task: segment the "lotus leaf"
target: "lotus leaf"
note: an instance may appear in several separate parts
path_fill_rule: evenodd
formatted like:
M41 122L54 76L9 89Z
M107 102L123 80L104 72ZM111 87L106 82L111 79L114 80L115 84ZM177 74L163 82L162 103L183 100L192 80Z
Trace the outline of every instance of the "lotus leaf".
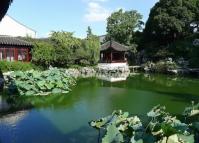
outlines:
M70 87L75 85L76 84L75 79L66 74L64 70L55 68L50 68L49 70L43 71L37 71L33 70L24 72L20 71L14 72L11 74L11 78L12 80L15 84L17 88L20 95L44 95L52 93L54 94L61 93L67 93L70 91Z
M122 135L114 124L110 124L107 128L107 132L105 136L102 140L102 143L112 143L112 142L116 143L120 143L124 141L123 138L123 136Z

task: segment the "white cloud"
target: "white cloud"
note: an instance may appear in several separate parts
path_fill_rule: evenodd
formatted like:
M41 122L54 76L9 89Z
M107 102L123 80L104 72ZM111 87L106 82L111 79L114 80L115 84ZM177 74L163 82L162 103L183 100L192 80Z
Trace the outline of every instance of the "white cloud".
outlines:
M90 0L90 2L88 4L87 12L84 17L86 21L91 22L98 22L105 21L110 14L111 12L102 6L99 2L103 2L108 0Z

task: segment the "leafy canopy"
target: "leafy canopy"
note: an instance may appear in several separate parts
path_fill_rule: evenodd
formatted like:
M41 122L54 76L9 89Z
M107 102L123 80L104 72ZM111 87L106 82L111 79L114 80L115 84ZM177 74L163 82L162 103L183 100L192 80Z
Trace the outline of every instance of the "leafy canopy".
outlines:
M48 42L42 41L36 41L38 42L34 42L34 48L32 50L32 61L33 63L47 67L53 63L54 62L55 50L53 46L53 45Z
M84 65L82 66L90 65L94 65L98 63L99 59L100 43L99 38L92 33L92 28L88 27L87 35L87 39L80 39L73 36L73 33L69 32L61 31L52 32L50 38L46 39L35 40L30 38L26 40L28 40L34 43L34 47L32 51L33 59L32 57L32 62L38 65L45 67L49 67L50 65L58 67L68 67L72 65Z
M55 49L55 63L59 64L60 66L63 65L67 65L74 61L75 55L76 50L81 47L81 40L77 38L75 38L71 32L66 32L63 31L59 32L52 32L51 35L50 39L52 42Z
M138 13L138 12L134 10L130 11L123 11L121 8L120 10L113 13L112 13L110 17L108 17L107 22L107 31L108 35L107 36L107 40L111 40L109 39L112 38L118 42L122 44L128 45L129 46L134 42L135 30L141 29L141 25L144 24L141 22L142 16L142 15Z
M193 32L190 29L190 24L197 19L198 13L198 9L197 5L199 4L199 0L160 0L160 1L156 3L154 7L151 10L149 17L147 21L146 26L144 31L145 37L144 37L147 42L156 41L160 42L159 43L159 44L163 44L165 45L174 41L178 39L182 39Z

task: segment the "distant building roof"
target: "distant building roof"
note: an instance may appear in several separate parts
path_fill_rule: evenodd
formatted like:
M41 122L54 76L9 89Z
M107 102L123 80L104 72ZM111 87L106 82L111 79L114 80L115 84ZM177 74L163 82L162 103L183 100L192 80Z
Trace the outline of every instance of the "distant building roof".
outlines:
M4 45L15 46L28 46L29 47L33 45L29 42L23 40L15 37L5 36L0 36L0 45Z
M106 37L106 35L100 35L102 36L98 36L101 44L102 43L103 43Z
M121 44L115 41L109 41L105 43L101 46L101 50L99 51L104 51L110 48L112 48L117 51L123 51L124 52L129 50L129 47Z

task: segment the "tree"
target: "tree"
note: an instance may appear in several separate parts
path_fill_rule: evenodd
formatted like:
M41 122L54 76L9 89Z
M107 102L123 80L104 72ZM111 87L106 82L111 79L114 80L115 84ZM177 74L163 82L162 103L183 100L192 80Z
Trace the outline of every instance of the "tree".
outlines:
M57 64L57 66L67 66L74 63L76 59L76 54L75 56L77 49L79 49L81 46L81 40L77 38L75 38L71 32L67 32L61 31L62 32L57 31L59 32L52 32L51 35L50 39L53 44L53 45L55 49L55 60Z
M86 55L87 59L91 65L94 65L98 63L100 54L100 41L98 37L99 36L94 35L92 32L92 30L90 26L88 26L87 32L87 36L86 40L83 41L83 45L84 49L85 50L87 54Z
M90 33L87 39L82 40L73 36L73 33L69 32L60 31L54 32L51 33L51 37L49 39L41 40L34 40L30 38L25 38L30 42L34 43L34 47L32 51L32 56L33 54L32 60L35 64L47 67L50 65L58 67L68 67L74 65L84 65L82 66L89 65L93 65L97 63L99 59L99 55L100 43L98 37L92 34L91 27L89 33Z
M156 3L154 7L152 8L144 30L144 36L145 42L149 42L156 41L160 44L162 45L166 45L175 41L176 40L182 39L190 34L191 34L190 26L191 22L196 20L196 16L198 16L198 8L197 6L199 2L198 0L160 0L160 1Z
M89 36L85 42L85 47L88 54L88 57L91 65L94 65L98 63L100 54L100 42L98 37L94 35L91 35L90 38Z
M87 38L88 38L93 35L92 32L92 30L90 26L88 26L87 33Z
M10 5L13 0L1 0L0 3L0 22L2 18L3 18L7 11Z
M48 67L53 64L55 57L55 49L52 44L48 41L49 42L41 41L34 41L34 45L32 51L32 62L36 64L44 67Z
M110 17L108 17L107 22L107 39L110 40L111 38L120 43L123 44L130 46L133 42L134 43L135 30L140 30L143 23L142 21L141 23L142 16L138 12L134 10L130 11L123 11L121 8L120 10L113 13L112 13Z

